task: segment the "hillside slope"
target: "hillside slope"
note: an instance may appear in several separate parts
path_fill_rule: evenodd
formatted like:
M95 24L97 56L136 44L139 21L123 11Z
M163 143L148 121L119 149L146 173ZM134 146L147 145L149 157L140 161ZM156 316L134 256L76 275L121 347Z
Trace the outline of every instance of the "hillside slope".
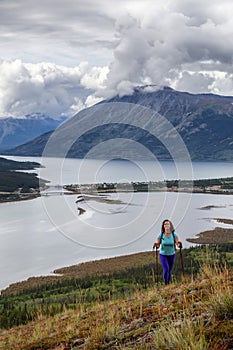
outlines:
M233 272L231 268L211 266L204 263L196 277L188 276L181 281L176 281L167 287L160 283L145 289L139 284L134 285L134 292L124 297L119 297L109 292L117 288L117 284L113 284L113 280L108 282L113 285L103 300L104 284L96 284L96 292L100 295L94 302L87 301L88 282L86 279L86 291L80 295L81 299L74 310L70 309L68 302L63 310L52 317L47 317L39 313L34 321L22 326L15 327L8 330L0 330L0 350L36 350L107 349L138 349L159 350L163 349L184 350L231 350L233 345ZM52 312L53 305L48 303L51 297L48 287L37 291L37 300L35 293L31 301L35 303L43 292L43 304ZM60 290L63 301L67 300L68 289L64 288ZM10 307L9 301L5 300L5 308ZM141 258L139 253L132 258ZM118 288L122 280L118 278ZM76 290L81 292L77 283ZM197 249L194 256L198 256ZM148 255L152 258L152 251ZM72 297L75 299L75 292ZM124 257L119 260L124 261Z
M77 158L85 157L90 150L104 141L120 138L133 140L143 145L159 159L172 159L170 151L163 142L169 137L174 137L161 130L161 120L156 112L163 116L175 129L182 138L187 148L192 160L222 160L233 161L233 97L208 94L192 94L185 92L179 92L167 87L159 90L148 92L147 87L135 88L133 95L113 98L97 105L92 109L83 110L62 125L58 134L57 145L53 151L53 156L59 156L63 151L62 147L67 146L66 152L68 157ZM135 115L135 125L127 124L127 116L124 123L114 123L118 116L125 113L124 106L126 102L132 109L135 104L151 110L153 115L153 127L158 137L146 130L137 126L138 118L143 118L143 109L140 115ZM6 152L16 155L41 155L51 134L45 134L33 141ZM95 157L102 158L117 157L126 158L131 156L126 141L122 140L122 149L114 151L111 146L103 147ZM101 107L105 105L102 113L109 114L104 125L96 126L92 125L93 113L97 119L102 120ZM86 132L78 136L78 132L80 120L88 125ZM174 138L174 147L178 144ZM69 138L73 140L69 145ZM110 106L107 110L106 103ZM75 139L75 129L77 135ZM99 110L95 107L99 106Z
M30 114L32 115L27 115L22 118L15 118L11 117L5 118L0 118L0 151L15 147L19 145L27 142L42 134L55 129L63 122L64 122L65 118L55 119L49 117L42 114Z
M172 159L171 148L167 147L168 143L172 140L174 150L178 145L178 138L181 137L189 153L192 160L218 160L233 161L233 97L208 94L192 94L185 92L180 92L167 87L154 91L148 91L148 87L135 88L133 95L121 97L117 96L110 100L104 101L88 109L83 110L62 125L54 135L48 134L42 136L31 142L8 151L8 154L21 155L41 155L49 138L57 138L55 147L51 152L51 156L61 156L65 154L69 157L76 158L90 157L99 158L133 158L138 157L145 160L145 154L140 157L138 150L135 151L135 142L142 145L149 151L146 156L149 160L149 152L151 152L159 159ZM133 110L138 105L133 122L129 122L126 114L128 107L131 114ZM150 127L144 128L143 119L147 113L151 113ZM115 143L105 146L104 141L123 139L117 144L118 148L114 151ZM87 153L101 144L102 142L104 147L98 147L98 152L93 155ZM163 122L175 130L172 135L172 130L162 129ZM95 120L100 120L105 113L104 123L99 125ZM126 140L134 140L132 150ZM122 117L122 122L115 122ZM84 130L80 135L80 129ZM142 107L139 113L139 106ZM182 159L182 149L180 153Z

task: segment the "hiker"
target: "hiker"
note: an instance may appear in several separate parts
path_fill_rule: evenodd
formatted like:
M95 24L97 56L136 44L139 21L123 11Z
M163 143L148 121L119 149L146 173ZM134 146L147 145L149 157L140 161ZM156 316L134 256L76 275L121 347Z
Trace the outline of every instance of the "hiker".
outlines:
M176 245L178 248L182 248L182 243L179 241L178 236L175 231L173 225L170 220L167 219L163 221L160 234L157 237L157 241L156 241L153 246L153 250L156 246L156 251L161 245L160 252L160 260L162 265L163 271L163 277L165 284L169 284L171 279L172 274L172 270L174 265L176 255L175 253Z

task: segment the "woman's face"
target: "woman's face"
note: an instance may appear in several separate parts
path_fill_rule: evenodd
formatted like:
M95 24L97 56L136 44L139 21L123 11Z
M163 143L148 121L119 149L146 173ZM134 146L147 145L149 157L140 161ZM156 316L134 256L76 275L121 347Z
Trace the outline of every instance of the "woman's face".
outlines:
M169 221L165 221L164 224L164 229L167 231L171 230L170 229L170 222Z

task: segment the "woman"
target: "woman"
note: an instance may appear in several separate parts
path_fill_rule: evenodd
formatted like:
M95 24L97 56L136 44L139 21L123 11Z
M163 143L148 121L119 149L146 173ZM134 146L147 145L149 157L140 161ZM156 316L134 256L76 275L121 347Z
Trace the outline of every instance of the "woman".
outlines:
M170 220L164 220L162 224L161 232L158 236L156 241L153 247L154 250L154 248L158 249L161 244L160 253L160 259L163 269L163 276L165 284L169 284L171 279L172 274L172 270L174 265L176 255L175 253L176 245L178 248L182 248L182 243L179 241L178 236L175 232L174 228Z

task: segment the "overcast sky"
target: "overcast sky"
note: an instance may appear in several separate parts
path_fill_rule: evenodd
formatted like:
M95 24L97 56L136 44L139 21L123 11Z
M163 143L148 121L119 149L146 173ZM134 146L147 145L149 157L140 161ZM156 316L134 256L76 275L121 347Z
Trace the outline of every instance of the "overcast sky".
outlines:
M210 92L226 95L233 95L233 0L227 0L65 0L0 0L0 117L21 116L30 113L43 112L56 118L62 115L72 115L85 106L90 105L102 98L107 98L117 94L131 93L134 86L146 84L168 85L178 90L197 93L202 92Z

